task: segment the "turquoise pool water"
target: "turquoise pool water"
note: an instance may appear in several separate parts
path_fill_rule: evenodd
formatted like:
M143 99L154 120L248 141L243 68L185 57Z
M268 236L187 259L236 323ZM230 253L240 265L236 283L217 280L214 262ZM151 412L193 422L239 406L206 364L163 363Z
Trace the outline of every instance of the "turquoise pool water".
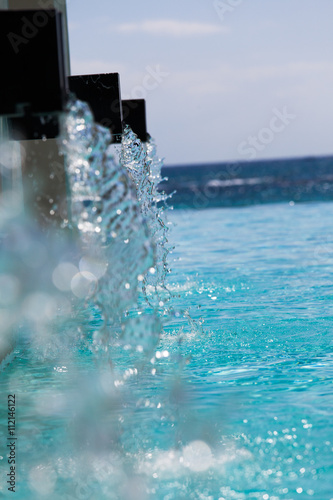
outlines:
M42 352L24 336L0 376L1 410L1 467L7 474L7 394L16 395L17 463L17 490L13 498L144 500L250 500L331 500L333 496L333 320L332 272L333 266L332 203L293 204L286 203L238 208L209 209L201 211L177 210L170 213L169 220L174 224L168 240L176 247L169 260L172 271L168 281L174 313L167 321L159 345L146 355L129 351L115 338L110 348L112 366L105 366L89 348L89 333L99 321L98 312L90 310L90 318L84 318L87 334L70 336L70 327L60 324L53 337L67 333L68 341ZM2 472L0 479L0 497L8 497L6 478ZM188 320L182 313L189 310Z
M239 209L212 210L174 214L177 224L173 237L179 242L177 271L183 273L183 299L198 307L205 320L203 333L189 340L186 350L191 353L192 359L186 369L195 390L198 402L207 408L219 407L215 416L221 425L221 440L247 451L246 459L227 464L227 472L220 476L211 492L212 498L218 498L218 483L220 483L220 498L272 498L287 499L306 498L333 499L332 420L332 256L331 216L333 207L329 204L296 204L290 203Z

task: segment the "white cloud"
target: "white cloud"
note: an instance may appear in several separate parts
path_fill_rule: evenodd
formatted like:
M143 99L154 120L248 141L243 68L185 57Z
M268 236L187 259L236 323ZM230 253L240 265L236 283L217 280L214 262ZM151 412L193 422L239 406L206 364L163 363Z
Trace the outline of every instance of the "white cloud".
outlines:
M333 75L333 63L330 61L318 61L314 62L308 61L298 61L296 62L290 62L286 64L276 65L271 65L253 66L242 70L244 78L250 81L257 81L267 79L301 77L312 78L317 78L321 75Z
M118 32L125 33L132 33L137 32L146 33L152 35L160 35L165 36L180 37L204 35L208 35L218 33L225 33L229 31L226 27L213 24L195 22L181 21L169 19L169 20L158 19L154 20L150 20L136 23L125 23L120 25L115 28Z
M290 95L294 94L295 85L301 85L303 93L313 88L332 84L333 76L333 63L329 61L307 62L297 62L278 65L267 65L243 67L225 63L217 63L204 71L200 67L196 69L178 68L169 67L170 77L165 83L164 89L177 89L177 92L183 92L186 88L186 92L195 95L220 95L228 93L236 94L245 91L250 84L252 93L255 85L259 88L274 89L274 95L282 90Z

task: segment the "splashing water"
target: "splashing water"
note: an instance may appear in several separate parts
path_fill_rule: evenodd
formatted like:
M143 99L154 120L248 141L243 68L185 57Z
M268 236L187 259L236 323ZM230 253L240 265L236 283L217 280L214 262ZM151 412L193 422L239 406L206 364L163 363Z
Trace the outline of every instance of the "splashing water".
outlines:
M120 159L121 165L126 169L136 188L138 200L141 208L141 213L148 222L155 251L155 267L150 270L146 275L143 281L143 291L147 302L155 308L161 308L167 314L166 303L170 297L169 291L167 290L166 281L167 274L170 272L167 261L170 250L167 245L168 241L167 234L169 229L165 214L165 202L168 197L163 192L159 192L157 188L158 184L162 180L160 174L162 163L156 154L156 148L154 143L151 139L147 145L146 150L141 142L131 129L126 125L123 135ZM162 206L157 205L162 202Z
M151 208L149 197L145 202L145 210L141 210L138 201L135 186L127 174L124 166L116 164L108 149L111 140L110 131L94 123L92 114L87 104L77 101L70 101L69 112L65 124L65 133L66 137L63 141L63 151L67 158L72 208L73 223L79 231L84 255L81 260L81 279L90 281L96 284L92 294L94 300L101 306L107 317L107 322L116 326L107 333L105 327L98 335L106 347L110 341L110 332L115 335L115 328L122 329L121 336L125 344L138 349L143 348L143 333L134 334L140 330L140 323L144 323L146 339L150 337L155 344L161 328L157 317L152 313L150 318L144 317L124 318L130 315L130 311L143 312L138 307L138 293L147 273L151 274L155 268L155 244L148 226L148 213Z

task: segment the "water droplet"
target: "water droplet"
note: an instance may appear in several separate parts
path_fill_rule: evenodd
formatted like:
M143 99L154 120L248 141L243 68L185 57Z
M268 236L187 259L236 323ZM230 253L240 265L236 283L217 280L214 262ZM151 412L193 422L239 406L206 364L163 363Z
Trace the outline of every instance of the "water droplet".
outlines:
M190 469L196 472L202 472L210 468L213 463L213 456L210 447L203 441L196 440L198 441L193 441L188 445L184 447L183 452L184 465Z
M69 262L63 262L58 265L54 270L52 274L52 280L55 287L62 291L71 291L71 281L73 277L77 274L78 270L76 266Z
M92 296L96 289L97 282L97 278L93 274L89 272L79 272L72 278L71 283L71 289L74 295L80 298L87 298Z

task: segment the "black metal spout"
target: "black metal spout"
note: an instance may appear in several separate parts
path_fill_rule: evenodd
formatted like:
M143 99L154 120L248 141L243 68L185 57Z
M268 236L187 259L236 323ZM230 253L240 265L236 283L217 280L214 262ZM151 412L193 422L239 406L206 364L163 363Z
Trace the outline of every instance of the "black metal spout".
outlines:
M70 91L74 93L77 98L88 103L92 110L96 122L110 129L112 134L112 142L117 143L121 142L122 128L122 112L119 77L119 73L109 73L105 74L98 74L71 76L69 78L69 85Z
M147 142L148 138L147 128L146 121L146 107L144 99L132 99L128 100L122 100L123 123L128 125L138 137L142 142Z
M1 64L4 69L0 82L0 115L8 117L9 133L12 139L34 139L57 136L59 131L57 115L64 110L68 94L68 87L65 63L62 21L62 14L54 9L42 10L0 11L0 32Z
M64 111L70 90L82 101L88 102L91 106L96 122L111 129L113 143L121 143L124 122L128 124L143 142L147 140L145 101L141 99L121 101L119 78L119 73L70 76L66 74L62 14L54 9L46 10L0 10L0 40L1 62L4 69L0 83L0 116L6 116L10 138L16 140L50 139L59 136L59 113Z

